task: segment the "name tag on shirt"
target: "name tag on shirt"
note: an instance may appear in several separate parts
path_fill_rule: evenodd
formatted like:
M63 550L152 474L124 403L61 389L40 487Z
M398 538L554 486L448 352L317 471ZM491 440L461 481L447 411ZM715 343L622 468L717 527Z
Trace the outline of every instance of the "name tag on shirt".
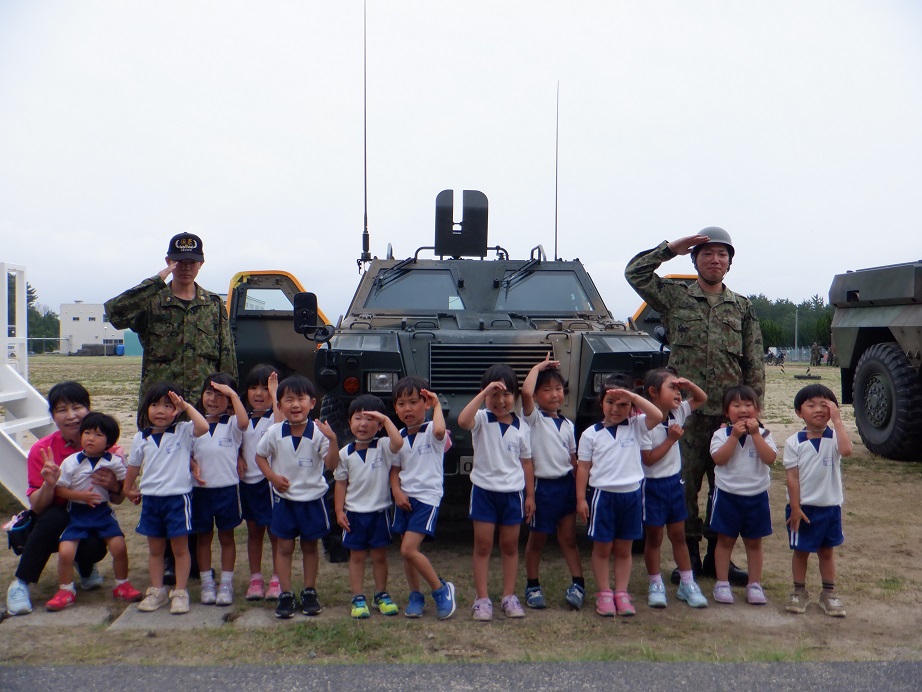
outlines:
M174 454L181 450L181 443L177 442L170 443L164 448L165 454Z
M432 445L428 443L424 443L419 445L416 449L418 455L428 454L432 453Z
M623 448L627 448L635 446L635 441L632 437L631 439L627 439L623 440L620 441L620 446Z
M758 450L754 449L750 449L749 452L749 458L753 459L758 457Z
M833 465L833 457L831 456L827 456L822 459L823 466L827 467Z
M507 451L508 451L518 456L520 450L520 446L518 442L507 442Z
M233 447L234 445L233 440L229 438L218 438L218 447Z
M297 463L299 467L312 467L314 464L314 458L299 458Z

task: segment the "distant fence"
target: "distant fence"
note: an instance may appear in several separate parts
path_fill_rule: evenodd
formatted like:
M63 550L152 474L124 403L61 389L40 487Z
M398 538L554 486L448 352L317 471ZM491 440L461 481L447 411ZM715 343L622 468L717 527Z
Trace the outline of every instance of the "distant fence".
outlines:
M775 347L771 350L775 353L783 350L785 354L785 361L788 362L805 363L809 364L811 360L811 347L800 347L796 348L792 347ZM826 353L824 349L824 358Z

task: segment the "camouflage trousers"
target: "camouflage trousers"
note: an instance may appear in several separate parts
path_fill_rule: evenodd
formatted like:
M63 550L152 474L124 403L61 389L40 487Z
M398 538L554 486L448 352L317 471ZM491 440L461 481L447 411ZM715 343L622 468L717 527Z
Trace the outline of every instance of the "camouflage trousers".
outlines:
M682 457L682 474L688 518L686 522L686 539L700 541L702 537L714 537L713 533L710 529L711 509L714 485L714 463L709 451L711 439L714 433L726 419L723 415L711 416L695 412L685 421L683 437L679 440ZM699 499L703 481L706 476L708 482L707 501L704 521L700 518Z

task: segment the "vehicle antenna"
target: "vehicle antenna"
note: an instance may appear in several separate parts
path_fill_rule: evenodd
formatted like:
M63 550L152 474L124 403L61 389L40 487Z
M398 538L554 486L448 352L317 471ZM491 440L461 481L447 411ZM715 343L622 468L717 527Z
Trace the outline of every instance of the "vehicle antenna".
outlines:
M557 85L556 121L555 142L555 208L554 231L554 260L558 260L558 190L559 168L559 79Z
M371 261L370 246L370 238L368 228L368 192L367 159L367 0L363 4L363 164L364 186L364 230L362 236L362 254L357 262L360 273L363 269L364 264Z

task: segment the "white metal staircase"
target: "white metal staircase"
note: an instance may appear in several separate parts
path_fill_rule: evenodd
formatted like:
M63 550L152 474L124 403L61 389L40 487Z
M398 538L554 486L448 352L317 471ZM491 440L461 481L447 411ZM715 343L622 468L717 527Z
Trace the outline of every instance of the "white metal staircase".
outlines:
M0 428L0 483L24 505L28 504L26 496L27 480L26 452L21 445L23 435L30 431L36 438L51 434L55 429L48 410L47 401L28 382L28 352L26 336L27 315L25 267L0 263L0 332L0 406L4 412ZM9 286L7 277L12 277L14 296L14 315L8 315Z

